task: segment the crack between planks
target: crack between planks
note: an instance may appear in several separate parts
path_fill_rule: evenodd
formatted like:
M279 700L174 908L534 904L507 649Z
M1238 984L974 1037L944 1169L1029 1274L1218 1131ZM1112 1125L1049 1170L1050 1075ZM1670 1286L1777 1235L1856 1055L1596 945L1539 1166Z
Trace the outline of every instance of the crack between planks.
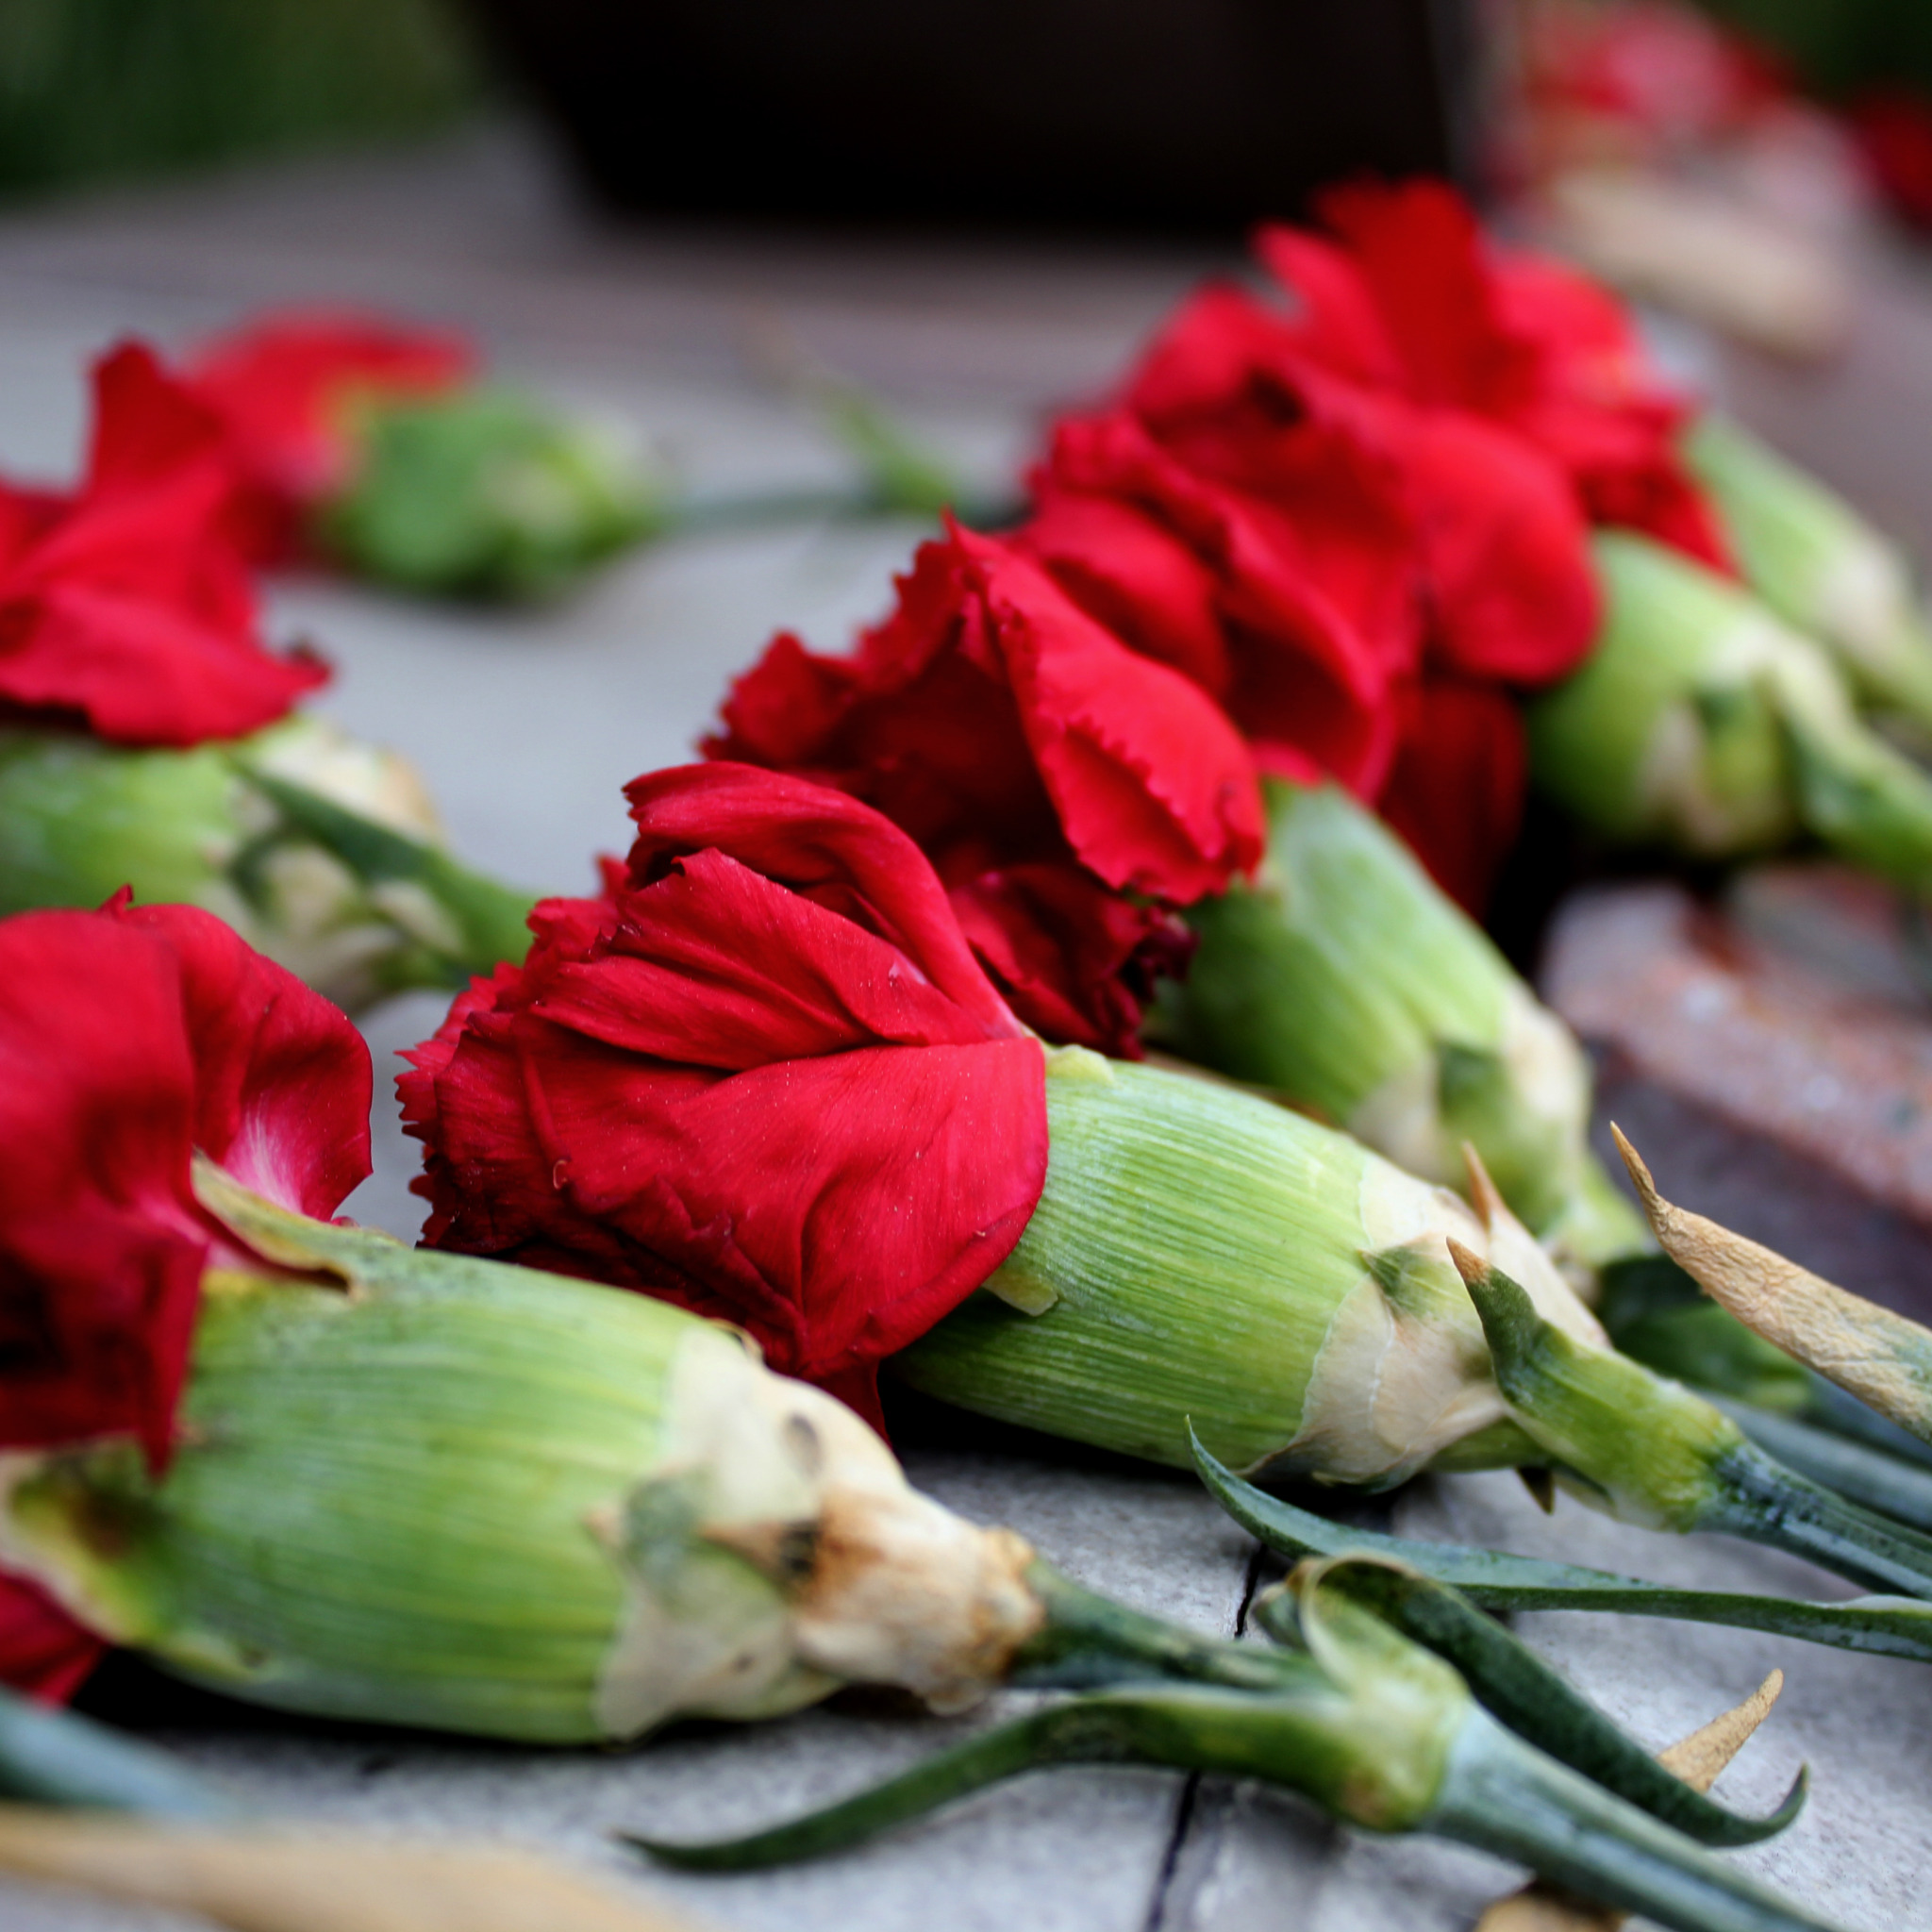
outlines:
M1141 1932L1177 1932L1178 1920L1173 1928L1169 1925L1177 1907L1184 1907L1186 1902L1175 1897L1180 1866L1200 1806L1203 1773L1187 1773L1176 1802L1173 1821ZM1237 1639L1246 1634L1252 1605L1259 1586L1267 1552L1257 1542L1251 1552L1244 1570L1241 1591L1234 1621L1233 1634Z

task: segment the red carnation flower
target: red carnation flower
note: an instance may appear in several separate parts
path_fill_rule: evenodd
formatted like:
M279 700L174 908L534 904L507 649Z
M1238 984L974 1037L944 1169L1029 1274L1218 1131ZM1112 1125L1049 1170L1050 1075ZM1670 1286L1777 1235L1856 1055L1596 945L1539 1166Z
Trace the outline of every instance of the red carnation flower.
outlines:
M1379 815L1402 837L1443 891L1474 914L1488 903L1497 871L1519 832L1528 776L1527 746L1521 713L1510 693L1491 683L1437 676L1405 690L1399 709L1400 740L1389 778L1375 803Z
M1304 305L1299 331L1308 350L1338 371L1397 391L1423 404L1458 408L1506 427L1559 466L1594 521L1637 528L1717 568L1730 568L1720 523L1679 456L1675 438L1690 406L1656 374L1621 304L1591 280L1553 261L1492 246L1464 200L1445 183L1420 178L1395 186L1361 184L1332 192L1320 209L1334 241L1283 226L1266 227L1257 237L1257 256Z
M776 1369L824 1384L876 1420L875 1365L953 1309L1007 1257L1032 1214L1045 1178L1044 1057L978 967L935 874L906 834L856 799L787 776L720 762L658 773L627 788L639 831L625 878L606 901L549 901L537 911L529 959L471 988L399 1082L408 1129L426 1142L427 1243L625 1284L748 1328Z
M87 477L72 499L14 491L0 499L0 708L80 724L115 743L179 746L253 732L283 715L302 693L325 681L327 670L311 656L275 657L259 641L252 586L223 525L231 482L219 425L136 344L106 357L94 369L95 424Z
M1871 87L1852 102L1848 115L1851 131L1874 183L1893 213L1919 231L1932 230L1932 99L1911 84Z
M137 1435L155 1468L166 1464L204 1272L227 1250L228 1239L195 1203L190 1159L197 1149L253 1190L296 1211L327 1216L367 1174L371 1071L366 1047L342 1013L250 949L221 920L188 907L132 908L120 901L101 912L31 911L0 923L0 1449L41 1449L106 1435ZM0 1576L0 1681L61 1695L84 1675L97 1646L32 1586Z
M1385 808L1394 785L1410 794L1428 728L1422 694L1492 680L1537 686L1571 671L1591 644L1598 613L1585 520L1567 476L1552 459L1510 430L1450 402L1419 398L1364 278L1332 244L1310 241L1307 262L1322 297L1297 317L1230 286L1203 290L1161 330L1111 413L1060 423L1047 462L1034 476L1037 514L1013 541L1041 558L1073 597L1137 649L1184 670L1224 706L1264 768L1297 780L1328 774ZM1497 788L1524 777L1520 746L1469 798L1434 785L1424 857L1441 883L1472 907L1505 850L1521 805L1503 808Z
M401 398L433 395L460 385L474 375L477 360L472 344L453 334L404 326L354 311L295 311L275 314L201 345L188 359L187 382L221 424L239 482L232 512L238 536L252 561L274 564L298 553L309 512L350 482L356 458L352 421L358 403L370 397Z
M944 541L922 546L891 618L866 634L851 658L816 657L786 635L735 686L708 755L802 774L865 800L915 840L948 889L978 958L1024 1020L1052 1038L1129 1053L1154 974L1174 964L1188 943L1172 914L1258 861L1263 825L1253 764L1233 727L1189 676L1130 651L1011 545L955 527Z
M1212 468L1192 467L1155 441L1135 418L1124 412L1058 424L1048 461L1031 477L1038 507L1013 543L1041 560L1071 597L1137 650L1182 671L1226 709L1264 768L1304 776L1327 771L1357 790L1374 791L1392 752L1390 694L1418 658L1422 609L1410 530L1395 479L1371 450L1311 431L1304 421L1260 425L1268 448L1237 453L1240 427L1232 425ZM1271 483L1243 490L1273 454L1277 458Z

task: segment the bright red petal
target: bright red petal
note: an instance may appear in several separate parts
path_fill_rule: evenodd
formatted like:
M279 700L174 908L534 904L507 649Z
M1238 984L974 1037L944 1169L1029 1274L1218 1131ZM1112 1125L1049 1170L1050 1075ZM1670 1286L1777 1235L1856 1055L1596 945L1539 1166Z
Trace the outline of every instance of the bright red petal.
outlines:
M1508 352L1497 330L1481 230L1465 200L1444 182L1419 177L1395 185L1363 182L1332 189L1321 198L1322 225L1340 238L1363 278L1407 372L1408 394L1424 404L1480 406Z
M1043 470L1034 478L1038 500L1033 513L1011 540L1015 547L1039 560L1082 608L1141 655L1171 666L1214 697L1224 697L1231 681L1226 635L1219 608L1219 582L1205 558L1146 509L1127 500L1055 488L1052 472Z
M188 1184L194 1113L193 1071L182 1019L180 973L173 951L158 938L91 912L33 912L0 923L0 1447L36 1447L124 1429L140 1434L157 1464L165 1458L209 1242Z
M473 988L402 1083L410 1129L428 1143L429 1241L468 1251L512 1255L651 1292L749 1327L779 1368L864 1391L869 1365L917 1337L980 1283L1018 1240L1044 1182L1046 1141L1042 1053L1000 1003L959 936L930 867L903 836L857 801L768 773L720 764L661 774L631 788L641 830L631 883L610 902L558 902L541 909L529 960Z
M361 394L425 395L445 391L473 375L477 360L473 344L452 333L401 325L375 315L340 310L292 310L267 315L240 329L202 343L189 359L190 382L225 425L240 462L252 477L306 504L341 481L350 454L341 433L346 412Z
M1191 937L1174 914L1106 890L1079 866L1070 862L1012 867L979 874L953 887L950 900L976 957L1020 1017L1046 1039L1135 1059L1143 1052L1138 1036L1144 1008L1160 974L1180 975L1192 950Z
M1437 678L1404 693L1402 742L1388 784L1376 805L1381 815L1410 845L1439 885L1474 916L1481 917L1496 874L1519 830L1527 780L1527 759L1521 716L1512 699L1491 685Z
M1391 676L1410 671L1420 648L1420 604L1414 593L1411 537L1402 508L1389 494L1400 478L1373 478L1338 444L1298 424L1269 432L1263 451L1237 448L1241 429L1188 425L1183 454L1165 449L1129 417L1064 420L1057 428L1049 468L1040 480L1047 504L1065 491L1121 501L1173 532L1212 575L1227 664L1220 695L1231 719L1264 758L1299 758L1357 787L1379 781ZM1107 585L1098 615L1118 612L1133 597L1138 568L1131 554L1109 578L1110 558L1091 547L1067 587L1082 599ZM1241 471L1242 488L1215 476L1215 466Z
M1042 1053L1036 1041L1016 1040L929 1048L870 1048L757 1068L699 1085L666 1080L648 1063L601 1048L538 1043L525 1050L525 1073L541 1092L558 1184L578 1213L605 1223L642 1255L659 1257L717 1300L713 1310L749 1325L780 1371L819 1378L890 1354L916 1340L975 1288L1013 1247L1037 1204L1047 1164Z
M989 1038L1021 1030L971 957L929 863L911 840L874 808L827 788L753 767L721 762L681 767L640 778L625 789L640 833L630 858L633 884L645 885L679 857L712 847L787 889L827 907L882 939Z
M369 1049L346 1015L281 967L253 950L222 920L192 907L118 908L118 920L165 941L180 969L182 1012L194 1066L194 1144L245 1186L295 1212L327 1219L371 1171L369 1124L373 1079Z
M146 344L127 341L99 359L92 369L94 408L86 492L94 495L167 481L190 465L203 464L226 471L223 428L217 416L183 384L166 373Z
M998 541L959 530L954 540L974 564L991 612L1028 742L1073 851L1102 881L1183 906L1225 885L1235 874L1251 870L1260 857L1264 832L1257 781L1241 739L1220 709L1195 685L1166 666L1137 656L1080 610L1033 564Z
M108 1645L62 1609L35 1584L21 1576L0 1573L0 1685L46 1704L62 1704L73 1696L104 1656Z
M182 746L251 733L284 715L301 694L327 681L327 668L309 657L277 658L257 649L238 648L234 640L164 607L75 583L64 583L21 604L0 600L0 697L24 708L76 712L99 737L130 745Z
M1465 675L1533 686L1548 683L1573 670L1588 653L1597 633L1598 597L1586 522L1567 480L1552 462L1507 433L1461 411L1420 411L1408 468L1417 505L1416 522L1431 608L1431 654L1444 668Z
M1254 256L1299 303L1301 311L1294 319L1295 331L1303 346L1338 374L1376 388L1402 389L1407 384L1405 364L1359 265L1330 240L1286 225L1268 225L1257 231L1253 244Z

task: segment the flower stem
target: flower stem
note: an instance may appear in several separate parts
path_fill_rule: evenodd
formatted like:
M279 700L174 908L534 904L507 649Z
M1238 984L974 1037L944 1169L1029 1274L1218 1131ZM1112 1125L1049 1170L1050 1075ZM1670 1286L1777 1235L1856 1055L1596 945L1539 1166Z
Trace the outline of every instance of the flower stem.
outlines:
M1245 1483L1196 1444L1196 1460L1205 1483L1232 1518L1270 1549L1291 1559L1353 1552L1386 1556L1458 1590L1472 1604L1488 1610L1584 1610L1630 1614L1766 1631L1848 1651L1932 1663L1932 1605L1911 1600L1862 1599L1838 1603L1817 1603L1750 1593L1683 1590L1585 1567L1518 1557L1472 1545L1445 1544L1392 1537L1335 1523Z
M240 1807L171 1757L72 1713L45 1707L0 1689L0 1798L11 1803L110 1809L186 1821L210 1821L237 1816Z
M1798 1555L1870 1588L1932 1599L1932 1538L1850 1502L1782 1465L1748 1441L1728 1451L1717 1463L1718 1498L1707 1507L1700 1527L1727 1532Z
M1203 1637L1116 1603L1080 1586L1043 1561L1035 1561L1026 1572L1025 1582L1046 1610L1046 1625L1016 1653L1009 1682L1028 1688L1092 1689L1113 1684L1151 1680L1199 1682L1266 1690L1281 1683L1280 1656L1257 1646Z
M1834 1430L1711 1395L1712 1401L1733 1418L1750 1440L1784 1466L1859 1506L1895 1519L1924 1532L1932 1532L1932 1470Z
M1479 1711L1473 1711L1452 1753L1442 1793L1423 1828L1524 1863L1566 1890L1689 1932L1788 1932L1828 1925L1705 1854L1690 1851L1677 1834L1529 1747Z
M1141 1761L1136 1707L1130 1704L1082 1699L1050 1707L985 1733L853 1797L768 1829L733 1840L681 1844L624 1833L624 1840L666 1865L696 1871L743 1871L826 1856L1024 1772L1060 1763Z
M664 1863L693 1870L739 1871L825 1855L1014 1775L1051 1764L1128 1762L1257 1777L1301 1791L1355 1823L1387 1830L1411 1826L1523 1860L1547 1877L1604 1903L1641 1911L1678 1932L1828 1932L1826 1923L1801 1912L1726 1867L1688 1840L1510 1736L1474 1706L1462 1706L1430 1800L1418 1817L1377 1815L1380 1781L1351 1746L1353 1709L1340 1691L1321 1690L1323 1669L1311 1659L1301 1659L1302 1692L1271 1696L1204 1686L1143 1687L1100 1693L1029 1715L831 1807L736 1840L679 1844L630 1835L625 1841Z
M1757 1842L1783 1831L1804 1808L1807 1783L1802 1772L1776 1811L1761 1819L1740 1817L1674 1774L1612 1723L1530 1648L1453 1588L1386 1554L1343 1549L1341 1554L1316 1559L1320 1584L1369 1607L1396 1629L1457 1667L1487 1710L1526 1742L1702 1844L1733 1847ZM1278 1642L1301 1645L1307 1578L1300 1591L1281 1586L1262 1593L1255 1605L1256 1624Z

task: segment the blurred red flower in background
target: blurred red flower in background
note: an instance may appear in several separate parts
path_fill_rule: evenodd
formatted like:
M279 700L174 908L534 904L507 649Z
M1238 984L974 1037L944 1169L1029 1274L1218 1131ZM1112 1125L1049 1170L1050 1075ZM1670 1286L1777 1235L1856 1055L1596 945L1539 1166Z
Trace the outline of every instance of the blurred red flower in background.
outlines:
M129 343L102 358L93 371L95 410L88 474L72 496L0 486L0 707L82 726L119 744L180 746L256 730L283 715L302 693L326 681L327 669L308 653L275 656L261 642L252 584L225 525L233 481L221 425L141 347Z
M356 459L355 419L358 405L367 400L429 396L461 386L475 375L478 358L472 343L453 333L405 326L376 316L347 310L293 310L270 315L199 345L186 359L185 382L221 423L237 479L232 513L236 537L251 561L259 565L282 562L302 552L308 513L351 482Z

